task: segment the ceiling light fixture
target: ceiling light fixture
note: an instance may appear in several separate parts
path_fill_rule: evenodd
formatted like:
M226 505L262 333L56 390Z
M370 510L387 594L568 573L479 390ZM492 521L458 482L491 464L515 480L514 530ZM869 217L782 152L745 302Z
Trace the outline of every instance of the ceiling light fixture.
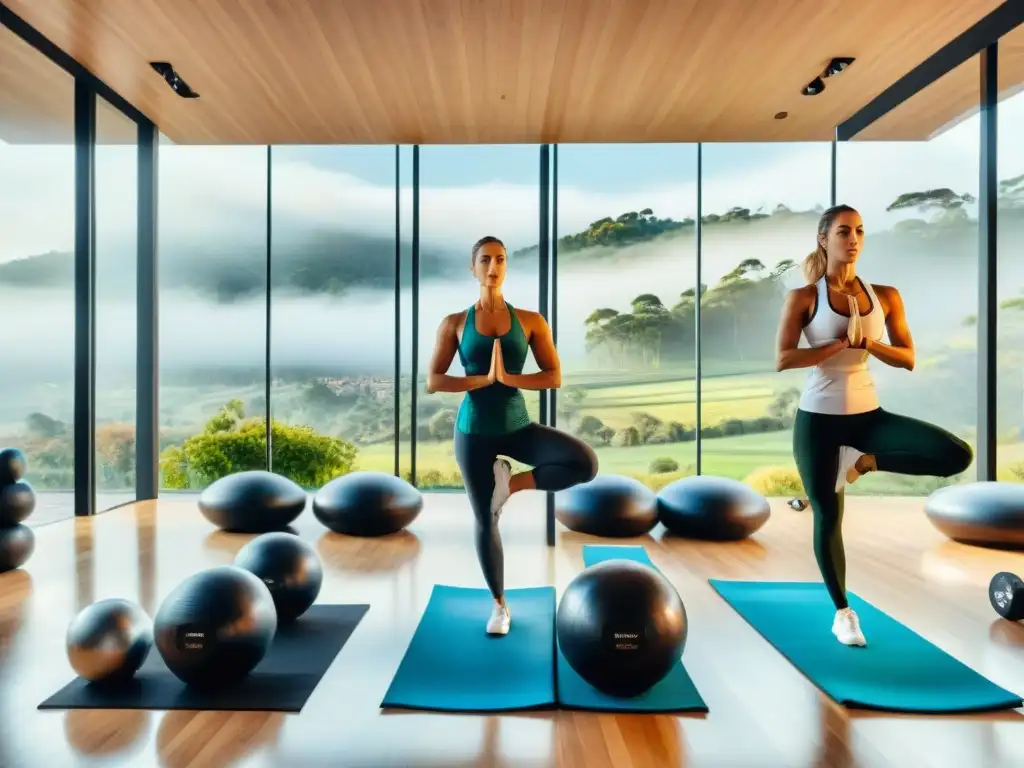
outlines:
M855 62L855 57L836 57L830 60L830 61L821 74L802 88L801 94L807 96L813 96L818 95L825 90L825 86L824 79L838 75L845 71L847 68Z
M199 98L199 94L192 89L178 74L169 62L151 62L150 65L156 72L160 74L175 93L184 98Z

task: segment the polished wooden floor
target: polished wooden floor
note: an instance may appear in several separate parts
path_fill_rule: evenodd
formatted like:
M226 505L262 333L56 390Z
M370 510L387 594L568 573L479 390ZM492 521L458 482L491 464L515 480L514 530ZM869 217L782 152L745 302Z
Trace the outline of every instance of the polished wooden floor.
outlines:
M815 579L810 543L811 517L777 502L770 522L751 541L721 544L664 539L659 528L642 540L655 563L673 580L687 604L691 631L683 660L711 709L707 716L612 715L566 712L495 716L383 713L378 707L435 583L481 585L474 554L468 505L460 494L429 495L424 511L409 532L389 539L358 540L327 533L307 510L295 528L316 547L326 566L321 601L371 603L371 610L299 714L205 712L37 711L37 705L73 677L64 652L64 630L77 609L107 595L136 599L153 615L161 600L181 579L203 567L228 562L248 537L216 532L187 497L124 507L93 518L58 522L37 529L37 550L23 571L0 575L0 767L89 765L180 768L199 766L552 766L666 768L673 766L811 767L898 766L1024 766L1024 719L1020 712L968 717L919 717L854 714L830 702L711 591L706 578ZM1024 571L1024 554L974 549L946 541L923 517L920 500L850 498L845 521L850 588L1004 687L1024 694L1024 627L997 618L987 602L987 582L997 569ZM547 584L563 587L581 567L580 548L589 539L560 529L558 546L545 547L542 498L525 494L514 499L502 519L508 587Z

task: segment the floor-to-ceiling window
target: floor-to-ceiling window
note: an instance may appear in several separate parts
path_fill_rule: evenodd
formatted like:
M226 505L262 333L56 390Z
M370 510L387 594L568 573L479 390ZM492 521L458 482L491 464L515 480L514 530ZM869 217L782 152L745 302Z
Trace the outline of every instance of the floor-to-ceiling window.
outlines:
M1024 25L999 40L999 67L1002 92L998 108L998 180L998 296L1000 301L997 324L998 365L997 380L998 396L997 475L999 480L1024 482L1024 83L1020 79L1020 63L1024 49Z
M95 481L98 511L135 499L136 431L137 244L138 178L137 124L101 97L96 96L95 200L95 387Z
M271 158L271 364L272 469L312 490L353 469L393 472L395 429L395 257L396 241L395 150L394 146L273 147Z
M74 290L75 204L74 79L5 27L0 26L0 330L0 447L17 447L28 457L27 480L37 492L37 506L25 524L38 525L74 515L74 384L75 294Z
M598 453L601 472L635 476L655 489L676 478L696 472L695 300L697 272L697 146L690 144L641 145L562 145L557 148L556 286L558 347L563 367L562 387L557 397L557 426L590 443Z
M236 471L265 468L267 252L267 148L255 146L176 146L164 140L159 152L159 193L158 203L160 388L161 487L165 489L202 489L217 478Z
M867 282L893 286L901 293L916 352L916 368L911 372L886 366L873 358L870 364L884 409L935 423L973 444L976 435L977 413L978 198L979 188L979 97L980 57L974 57L893 110L852 140L838 144L837 169L837 201L855 206L863 216L865 231L858 272ZM976 477L973 465L961 478L914 477L881 473L869 474L849 489L850 493L925 495L940 486Z
M539 292L540 152L537 145L475 146L433 146L420 147L419 188L419 275L418 392L416 419L416 482L422 488L462 487L462 478L454 458L453 428L463 394L425 393L426 375L439 325L446 315L465 310L480 298L480 285L471 273L471 248L484 235L496 236L504 242L508 255L504 297L513 307L538 311ZM539 394L534 391L524 393L533 418L539 418ZM457 355L450 369L451 375L465 375ZM531 354L524 373L537 371Z
M792 425L806 371L776 372L776 334L786 292L802 284L801 262L815 248L815 233L821 212L831 203L831 146L827 143L796 143L792 144L706 144L702 146L701 337L701 473L736 478L770 496L799 495L802 490L792 453Z

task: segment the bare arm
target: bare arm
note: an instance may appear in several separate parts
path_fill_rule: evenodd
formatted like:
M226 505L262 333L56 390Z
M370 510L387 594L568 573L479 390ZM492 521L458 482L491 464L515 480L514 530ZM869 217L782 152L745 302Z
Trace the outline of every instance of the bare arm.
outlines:
M515 388L529 390L539 390L556 389L561 386L560 360L555 346L550 328L543 316L534 312L530 317L530 345L540 371L536 373L516 375L505 373L503 377L506 385Z
M888 306L886 324L890 345L868 339L864 340L864 349L887 365L912 371L915 365L915 349L907 321L903 301L897 289L887 286L874 286L876 293Z
M459 315L450 315L443 320L438 328L435 345L428 369L427 380L427 393L444 392L454 393L470 391L489 386L492 382L488 375L469 376L449 376L447 372L455 356L458 346L457 330L459 319Z
M798 348L804 321L815 295L804 289L794 289L787 294L780 321L777 336L777 371L811 367L817 365L842 350L849 347L849 341L845 337L826 346L814 348Z

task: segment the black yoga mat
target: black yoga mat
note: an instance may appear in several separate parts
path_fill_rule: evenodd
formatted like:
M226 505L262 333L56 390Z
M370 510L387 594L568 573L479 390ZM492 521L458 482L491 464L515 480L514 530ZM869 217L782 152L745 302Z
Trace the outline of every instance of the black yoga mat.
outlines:
M39 709L85 709L207 710L299 712L335 658L369 609L369 605L314 605L297 622L279 627L266 656L248 676L228 688L212 691L188 687L171 673L154 646L142 667L132 680L115 688L109 688L77 678L39 705Z

